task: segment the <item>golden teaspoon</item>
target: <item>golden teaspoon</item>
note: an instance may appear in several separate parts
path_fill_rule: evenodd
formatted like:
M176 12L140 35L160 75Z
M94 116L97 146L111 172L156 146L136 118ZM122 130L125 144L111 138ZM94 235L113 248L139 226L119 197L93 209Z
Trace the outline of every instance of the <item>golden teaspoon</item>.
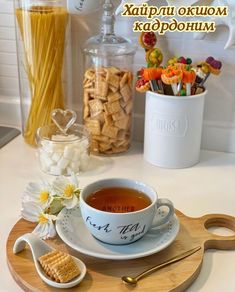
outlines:
M170 264L174 263L191 255L201 249L201 247L199 246L180 254L165 262L158 265L154 266L151 268L146 270L140 274L135 277L125 276L122 277L122 281L127 284L132 285L136 285L138 281L139 280L144 277L155 271L160 269Z

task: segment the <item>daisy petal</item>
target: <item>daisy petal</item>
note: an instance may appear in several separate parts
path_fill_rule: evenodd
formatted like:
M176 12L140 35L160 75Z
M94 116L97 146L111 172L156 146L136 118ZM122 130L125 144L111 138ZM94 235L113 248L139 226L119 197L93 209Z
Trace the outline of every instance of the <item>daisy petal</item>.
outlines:
M44 240L51 238L56 236L56 232L55 227L53 223L49 221L48 223L44 224L38 224L35 229L31 232L35 234Z
M72 209L73 208L77 205L79 201L77 197L77 196L74 195L71 199L67 199L63 200L62 204L68 209Z
M52 222L53 221L57 220L57 216L48 214L44 214L44 217L48 219L48 220Z
M45 226L48 224L43 224L39 223L32 232L34 234L38 236L39 237L44 239L45 234L47 233L46 231L47 227Z
M70 179L73 185L75 185L78 189L79 184L78 179L75 173L72 173Z
M51 238L55 237L57 233L56 234L56 230L54 224L50 224L49 226L49 230L48 234L49 238Z
M70 178L62 176L55 179L53 183L54 194L58 196L63 197L64 196L64 192L66 188L68 185L72 185L74 188L74 190L79 188L79 183L76 175L74 174L72 174Z
M33 202L22 202L22 207L21 214L24 219L29 221L32 222L38 222L38 218L39 214L43 212L42 208L40 206Z
M48 183L41 181L43 182L37 183L31 182L28 184L26 189L24 193L23 192L22 201L25 202L32 201L36 203L41 205L44 209L45 208L50 204L51 200L51 195L50 197L51 190L50 186Z

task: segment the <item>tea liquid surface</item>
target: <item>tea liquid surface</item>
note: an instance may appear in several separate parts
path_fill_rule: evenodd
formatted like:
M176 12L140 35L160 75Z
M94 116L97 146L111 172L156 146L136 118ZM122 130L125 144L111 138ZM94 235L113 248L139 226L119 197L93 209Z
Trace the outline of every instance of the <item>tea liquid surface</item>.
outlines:
M115 213L123 213L132 212L136 211L141 210L147 207L152 203L149 197L144 193L134 189L118 187L113 187L111 188L105 188L97 191L89 195L86 200L87 204L96 209L103 211Z

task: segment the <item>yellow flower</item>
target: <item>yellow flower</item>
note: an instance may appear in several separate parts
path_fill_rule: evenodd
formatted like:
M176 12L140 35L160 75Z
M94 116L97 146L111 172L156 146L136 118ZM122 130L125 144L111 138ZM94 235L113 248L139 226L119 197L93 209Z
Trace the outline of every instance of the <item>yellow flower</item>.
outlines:
M52 200L51 192L51 188L49 184L46 182L42 181L38 183L36 183L32 182L28 184L26 191L24 192L22 200L25 201L32 201L38 204L44 208L48 207L50 204Z
M69 184L65 186L64 192L64 196L67 198L68 198L72 197L76 188L74 185L70 184Z
M42 203L46 203L48 201L49 197L49 192L44 190L42 191L41 191L39 196L41 204Z
M38 217L38 221L41 225L42 224L48 223L48 218L45 217L43 213L40 213Z
M77 177L74 173L69 177L58 177L53 183L53 188L54 196L55 196L61 199L61 204L67 208L67 209L71 209L75 207L79 202L78 198L80 190L79 189L79 185Z
M56 216L48 214L46 214L42 207L33 202L27 201L29 202L22 202L22 207L21 214L24 219L29 221L32 222L37 222L38 224L33 231L33 233L39 236L40 238L45 239L51 238L55 236L56 232L55 227L53 221L54 221L58 218Z

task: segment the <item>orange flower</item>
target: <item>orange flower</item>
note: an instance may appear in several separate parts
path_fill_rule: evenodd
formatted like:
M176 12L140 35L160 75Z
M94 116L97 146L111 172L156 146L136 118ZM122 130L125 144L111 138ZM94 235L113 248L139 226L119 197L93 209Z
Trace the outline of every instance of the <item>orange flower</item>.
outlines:
M186 68L186 70L183 70L183 73L182 82L186 84L188 83L192 83L191 84L195 82L196 77L196 73L191 69L190 68Z
M162 78L161 77L163 69L160 67L156 68L145 68L143 72L143 78L148 81L154 80L158 80Z
M178 67L172 66L168 66L167 68L162 71L162 77L161 75L162 81L166 84L172 84L181 82L183 74L182 69L181 71Z

